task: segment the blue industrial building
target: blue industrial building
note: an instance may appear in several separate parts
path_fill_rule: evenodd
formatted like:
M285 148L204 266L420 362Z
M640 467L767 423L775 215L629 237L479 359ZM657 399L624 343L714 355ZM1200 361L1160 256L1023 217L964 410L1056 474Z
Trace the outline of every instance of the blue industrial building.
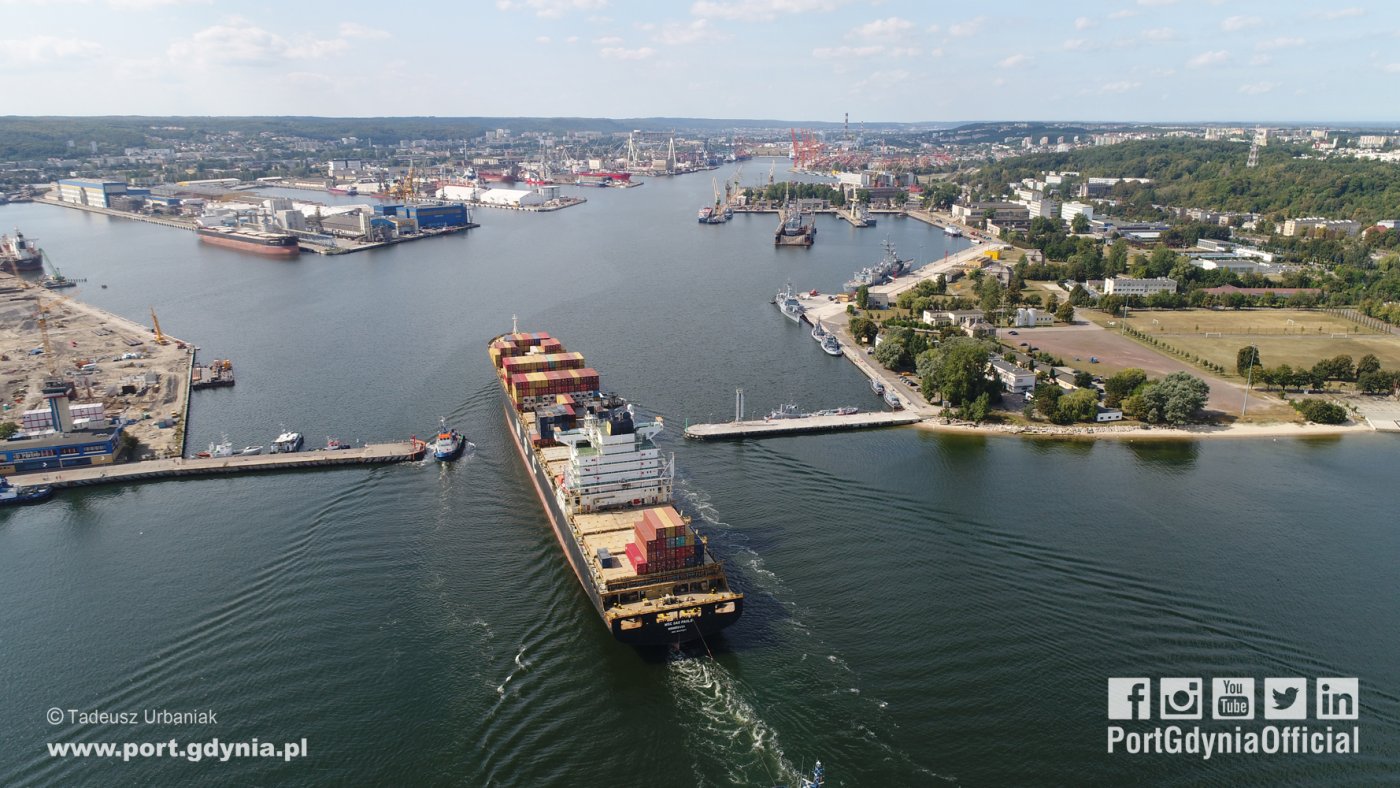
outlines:
M470 224L470 215L465 205L457 204L382 204L375 207L377 213L388 216L396 216L415 220L421 230L440 229L466 226Z
M114 462L125 424L118 423L114 426L77 430L67 433L52 433L36 437L14 438L0 442L0 475L107 464Z

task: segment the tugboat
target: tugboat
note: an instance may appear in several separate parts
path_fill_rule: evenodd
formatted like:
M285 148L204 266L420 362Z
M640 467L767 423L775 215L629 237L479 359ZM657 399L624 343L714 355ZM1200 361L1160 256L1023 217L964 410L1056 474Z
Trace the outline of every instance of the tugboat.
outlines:
M283 431L271 445L269 453L293 453L301 450L304 443L304 437L300 432Z
M0 506L19 505L31 503L36 503L46 500L52 496L54 489L50 486L41 486L19 487L10 484L4 477L0 477Z
M440 429L435 440L430 447L436 459L442 461L453 460L461 455L465 446L465 439L454 429L449 429L445 423L445 419L440 419Z

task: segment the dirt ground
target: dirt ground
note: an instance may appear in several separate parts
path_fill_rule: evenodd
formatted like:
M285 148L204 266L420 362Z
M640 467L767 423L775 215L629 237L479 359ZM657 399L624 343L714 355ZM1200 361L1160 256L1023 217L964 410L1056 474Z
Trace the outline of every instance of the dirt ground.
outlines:
M1026 342L1040 350L1062 358L1067 365L1105 377L1127 368L1141 368L1151 377L1162 377L1173 372L1184 371L1202 379L1211 387L1207 408L1211 415L1223 418L1237 418L1245 404L1245 390L1243 385L1218 377L1190 364L1156 352L1131 339L1092 323L1081 322L1073 325L1018 330L1019 336L1011 336L1005 331L1000 332L999 340L1018 347L1020 342ZM1296 420L1296 415L1290 406L1274 397L1254 390L1248 394L1248 420ZM1098 357L1098 363L1090 363L1090 357Z
M54 370L61 379L74 381L77 392L75 403L103 402L107 417L121 416L135 421L127 430L142 444L137 453L162 456L179 453L182 430L181 418L188 398L188 370L192 348L180 348L174 340L164 345L156 344L150 328L67 297L72 291L52 292L39 287L19 285L12 275L0 275L0 396L6 409L0 413L0 421L20 422L21 412L42 407L41 387ZM124 379L150 372L158 374L158 384L153 387L137 386L137 393L122 393ZM38 307L44 304L52 359L44 354ZM156 422L173 416L177 427L157 428ZM142 358L121 358L125 354L139 354ZM79 364L90 364L87 372L80 371Z

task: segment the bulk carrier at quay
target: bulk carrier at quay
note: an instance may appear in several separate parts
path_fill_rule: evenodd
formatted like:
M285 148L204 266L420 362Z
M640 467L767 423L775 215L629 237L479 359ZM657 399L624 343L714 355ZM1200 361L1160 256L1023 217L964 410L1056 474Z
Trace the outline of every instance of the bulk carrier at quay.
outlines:
M201 241L240 250L269 255L284 256L299 255L300 249L296 237L290 234L269 232L246 228L224 227L200 227L195 230Z
M671 645L706 637L734 623L742 615L744 596L730 589L723 565L708 552L706 542L673 506L674 460L662 457L652 438L665 428L661 420L640 422L628 402L614 395L601 393L597 370L585 367L582 354L565 352L560 342L545 333L513 333L498 336L488 345L505 397L504 409L514 439L567 560L604 623L617 640L636 646Z

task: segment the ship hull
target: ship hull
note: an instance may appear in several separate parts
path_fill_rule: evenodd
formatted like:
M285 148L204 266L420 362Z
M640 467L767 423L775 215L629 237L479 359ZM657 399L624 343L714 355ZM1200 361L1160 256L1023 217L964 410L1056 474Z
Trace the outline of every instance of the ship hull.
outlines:
M529 448L529 439L523 424L503 388L503 407L512 440L550 522L551 528L575 576L597 614L616 639L633 646L660 646L673 645L707 637L734 623L742 615L743 598L698 605L687 610L698 611L671 621L657 621L657 612L631 618L642 623L624 630L621 621L609 621L605 614L599 591L593 582L580 547L573 535L563 508L546 476L546 471Z
M199 238L202 242L242 251L277 257L290 257L299 255L300 249L298 245L279 246L267 245L226 237L199 234Z

